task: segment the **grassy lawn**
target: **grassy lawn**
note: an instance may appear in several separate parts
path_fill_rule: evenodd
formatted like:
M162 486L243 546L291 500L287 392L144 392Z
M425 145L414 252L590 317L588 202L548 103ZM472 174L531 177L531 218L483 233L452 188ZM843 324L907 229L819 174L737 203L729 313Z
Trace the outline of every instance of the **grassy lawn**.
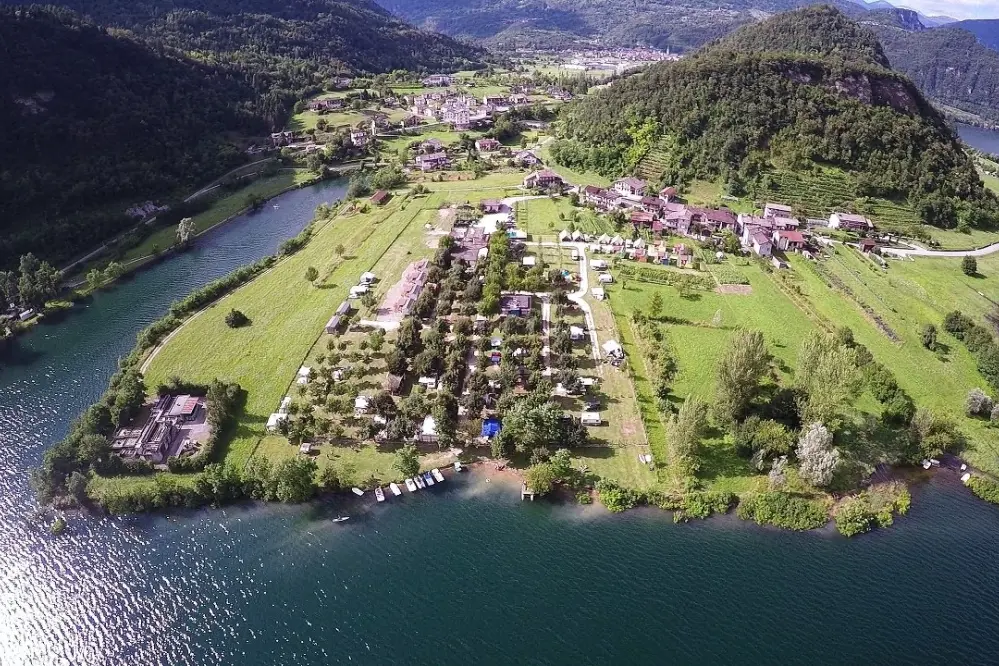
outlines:
M748 295L699 292L688 298L681 298L675 288L630 280L610 285L608 292L619 326L624 332L623 343L635 373L636 389L650 434L651 443L657 459L669 460L666 436L654 400L649 373L630 324L631 312L647 311L654 294L660 292L665 304L663 315L673 322L666 326L678 360L679 370L673 385L673 400L678 404L689 396L697 396L710 404L715 393L715 374L717 365L733 332L741 327L763 332L781 374L788 378L796 358L800 341L814 329L814 323L787 298L754 262L738 267L750 280L752 293ZM708 488L736 492L758 489L763 478L738 456L722 432L712 431L702 443L702 468L700 476ZM669 487L676 487L678 481L667 468L659 477Z
M533 199L520 202L516 205L523 210L518 213L518 220L526 220L526 224L523 228L530 236L533 241L554 241L561 230L567 228L569 224L568 220L573 208L568 198L561 197L556 199L547 198L541 199ZM567 219L560 219L560 214Z
M276 408L332 313L362 272L373 269L421 209L418 205L404 206L405 200L399 196L385 208L362 214L339 216L318 229L314 238L303 250L280 262L270 271L228 296L188 322L161 350L151 364L146 376L147 386L153 386L175 374L197 382L218 377L239 382L248 393L247 406L227 455L239 465L251 455L263 433L267 416ZM251 319L252 325L238 329L228 329L223 318L230 308L239 309ZM317 287L307 283L303 276L308 266L316 266L321 276ZM348 254L339 258L333 250L339 243L348 248Z
M929 322L940 326L944 313L956 307L982 316L991 304L962 282L976 285L975 279L964 276L959 270L959 260L918 258L915 262L891 262L888 272L876 267L856 251L840 248L834 257L823 266L845 283L861 301L871 307L900 338L902 342L893 342L863 312L854 300L833 291L813 272L802 267L803 260L795 258L791 261L801 278L801 288L818 311L853 329L856 340L868 347L876 359L894 372L900 385L911 395L916 404L956 418L971 447L967 457L975 464L999 472L999 449L996 445L994 431L981 421L965 418L963 412L964 401L970 388L988 386L977 370L975 361L960 341L940 331L943 351L931 352L921 345L921 328Z
M924 225L923 230L929 233L930 237L939 244L939 249L950 250L964 250L982 247L999 241L999 232L972 229L967 233L951 230L941 229Z

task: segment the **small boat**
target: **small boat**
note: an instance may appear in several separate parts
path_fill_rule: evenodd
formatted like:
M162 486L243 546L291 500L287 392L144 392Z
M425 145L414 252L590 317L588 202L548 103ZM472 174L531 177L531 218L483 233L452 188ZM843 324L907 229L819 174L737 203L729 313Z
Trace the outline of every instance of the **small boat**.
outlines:
M349 520L349 516L340 516L332 520L332 522L337 523L344 522L348 520Z
M426 484L422 476L418 474L413 479L418 488L418 489L422 489L426 487Z
M438 468L432 468L431 472L435 480L439 483L442 483L446 480Z
M389 487L394 496L399 496L403 494L399 486L395 482L391 482Z
M435 484L435 481L433 477L430 472L423 472L422 477L427 486L431 486Z
M414 492L418 489L412 478L405 479L405 484L407 488L410 492Z
M385 501L385 496L384 492L381 487L376 487L374 491L377 501L381 502Z
M970 473L965 472L961 477L960 476L962 482L966 484L970 481L971 477Z
M352 487L351 491L356 495L358 496L362 496L364 495L364 491L357 487Z
M921 464L922 464L923 469L927 469L926 470L930 469L931 465L930 461L926 459L924 459Z
M463 468L460 462L456 460L453 467L456 472L460 472L464 469Z

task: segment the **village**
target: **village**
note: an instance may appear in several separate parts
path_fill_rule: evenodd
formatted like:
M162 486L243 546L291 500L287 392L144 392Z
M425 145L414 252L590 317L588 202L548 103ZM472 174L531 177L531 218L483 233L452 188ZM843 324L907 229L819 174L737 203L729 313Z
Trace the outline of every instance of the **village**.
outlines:
M789 268L790 263L818 261L848 234L858 253L868 254L882 245L870 219L849 213L831 212L828 219L797 219L791 206L766 201L755 215L687 202L674 186L658 187L632 176L598 186L572 182L555 166L545 166L539 150L508 150L511 158L480 179L455 181L443 140L433 136L412 141L410 178L435 170L449 178L432 184L438 191L415 195L411 189L380 190L351 204L329 226L349 224L352 255L334 257L327 242L302 251L327 267L320 271L342 296L322 316L312 334L311 351L291 369L292 382L280 385L280 370L266 391L250 391L249 407L264 426L259 434L232 444L230 456L263 455L276 461L295 454L347 469L354 486L377 486L392 479L400 446L416 445L424 469L466 464L482 455L499 460L544 455L503 438L504 429L522 427L517 405L551 405L561 416L566 440L587 469L643 487L663 478L656 460L655 425L635 399L645 390L632 374L645 363L629 319L637 283L672 285L685 301L706 290L723 299L742 298L759 289L755 275ZM178 372L175 353L199 327L193 323L148 362L147 383ZM202 351L181 363L199 381L229 365ZM122 451L160 464L169 449L131 445ZM121 442L163 420L162 414L122 430L115 440ZM481 153L500 148L488 138L478 138ZM386 236L389 224L403 225Z
M354 494L430 484L421 475L488 460L502 468L536 469L564 447L584 474L627 488L682 491L692 480L676 471L665 432L672 415L689 398L713 399L715 369L733 329L747 327L764 331L781 369L770 381L789 382L802 339L847 325L871 347L903 345L906 326L861 276L899 270L923 249L880 227L866 202L845 200L843 208L822 210L785 183L789 196L732 197L717 183L672 184L644 166L618 179L567 169L551 159L552 123L559 105L574 98L574 80L546 75L483 77L461 72L394 81L334 80L328 92L301 102L288 127L248 152L279 152L282 161L327 177L354 169L346 202L317 211L314 236L305 247L192 321L152 352L142 365L146 387L161 386L176 376L203 386L216 379L241 383L248 396L235 438L223 446L225 461L241 468L253 459L310 461ZM183 392L152 398L113 438L117 455L160 469L197 469L215 429L170 415L170 400L188 399ZM768 482L719 430L701 443L709 462L699 475L699 487L757 491ZM253 322L242 329L222 326L220 315L233 307Z

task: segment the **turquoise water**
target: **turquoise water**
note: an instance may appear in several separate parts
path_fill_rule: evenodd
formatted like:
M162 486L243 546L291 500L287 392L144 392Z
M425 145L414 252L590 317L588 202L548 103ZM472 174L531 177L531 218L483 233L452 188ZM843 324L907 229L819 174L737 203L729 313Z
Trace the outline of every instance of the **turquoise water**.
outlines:
M23 339L0 373L0 665L9 666L56 664L92 665L319 664L606 664L611 663L992 664L999 653L999 560L999 510L976 500L947 473L915 489L913 511L889 530L848 541L829 530L798 534L758 528L730 517L678 526L663 512L643 510L610 517L599 508L518 502L516 488L469 473L417 495L389 499L383 506L342 497L307 506L245 506L151 517L73 519L66 536L49 536L46 520L35 517L25 474L74 416L101 393L118 357L130 350L136 331L163 312L169 302L219 274L268 253L303 226L317 204L343 195L342 182L290 193L256 215L225 226L187 254L168 259L74 313L58 326L45 326ZM329 518L344 512L352 517L348 523L332 524Z

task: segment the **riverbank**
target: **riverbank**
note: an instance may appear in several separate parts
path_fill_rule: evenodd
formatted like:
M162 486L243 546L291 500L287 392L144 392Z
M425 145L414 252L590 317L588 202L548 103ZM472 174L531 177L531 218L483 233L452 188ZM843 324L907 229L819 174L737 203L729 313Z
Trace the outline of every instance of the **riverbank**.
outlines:
M81 304L88 302L96 293L109 290L139 272L182 252L190 251L207 236L243 216L259 210L267 203L285 194L326 181L338 179L337 174L325 179L317 177L303 169L289 169L286 173L264 179L214 202L210 208L193 216L195 232L189 245L181 248L174 243L159 251L159 241L175 242L175 230L172 226L159 229L130 251L126 256L131 256L119 264L121 271L117 277L107 280L95 287L88 284L83 274L105 262L99 259L88 261L77 273L78 277L67 286L68 291L61 299L49 302L42 310L26 322L14 322L6 343L12 343L35 326L56 315L61 315ZM250 197L254 198L252 205L246 200Z

